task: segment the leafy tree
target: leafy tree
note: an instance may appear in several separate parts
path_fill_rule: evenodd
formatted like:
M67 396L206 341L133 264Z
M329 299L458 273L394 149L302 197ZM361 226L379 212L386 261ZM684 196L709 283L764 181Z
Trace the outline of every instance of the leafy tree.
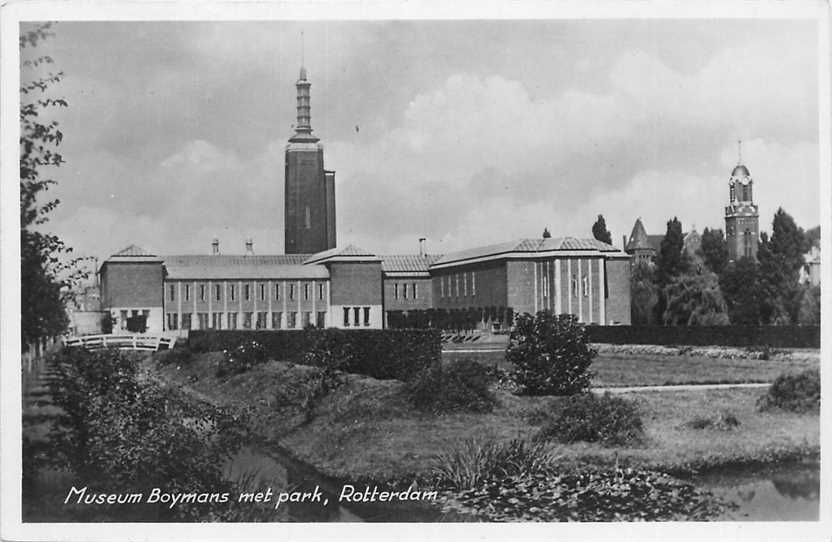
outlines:
M821 290L819 285L817 286L805 286L802 292L797 321L799 325L820 325L821 309Z
M728 309L719 286L719 279L715 273L687 273L673 278L671 282L665 287L665 297L668 303L663 316L663 324L668 325L729 325Z
M760 290L760 273L758 264L751 258L744 257L727 265L723 272L719 277L719 285L726 303L730 322L735 325L756 325L761 323L762 297Z
M612 244L611 233L607 230L605 220L602 214L599 214L596 221L592 227L592 232L595 239L603 242L608 244Z
M550 232L548 229L548 227L545 227L542 236L542 238L546 239L552 237Z
M810 245L802 228L798 227L792 217L781 208L775 213L772 224L772 235L767 245L771 253L782 257L787 270L794 274L796 280L800 269L804 264L803 256L809 250Z
M762 296L761 311L761 318L764 323L779 324L795 323L799 320L799 312L802 295L802 288L799 283L800 271L804 264L804 255L809 248L805 233L783 209L779 208L775 214L772 224L772 234L770 239L765 232L761 236L757 257L759 261L760 277L759 288Z
M52 58L45 55L39 56L26 50L35 48L39 42L51 36L48 23L22 33L19 40L21 52L21 79L25 81L20 88L20 212L21 234L21 323L23 344L26 345L41 338L62 333L69 323L64 306L71 294L71 286L87 275L79 266L81 259L66 257L72 251L57 236L42 232L43 225L48 221L48 214L60 204L57 199L43 201L43 194L57 182L42 175L43 171L63 164L62 156L56 150L64 137L56 121L41 121L51 109L67 107L65 99L49 97L47 90L62 79L63 72L40 74L47 66L53 64ZM33 77L27 81L24 75L33 70Z
M652 325L656 323L654 310L659 298L659 292L656 284L652 266L648 263L643 261L638 261L633 267L631 275L631 321L633 325Z
M815 227L805 231L805 235L806 241L809 247L809 248L814 247L820 248L820 226L815 226Z
M713 229L705 228L701 236L701 249L705 265L713 272L717 274L721 274L728 262L728 253L727 246L723 231L720 229Z

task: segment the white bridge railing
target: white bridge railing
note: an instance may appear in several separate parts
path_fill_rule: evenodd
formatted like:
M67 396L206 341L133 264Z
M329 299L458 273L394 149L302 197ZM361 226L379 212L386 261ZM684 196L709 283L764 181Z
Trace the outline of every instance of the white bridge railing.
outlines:
M92 335L68 338L64 340L65 347L80 346L92 350L106 348L130 349L135 350L157 351L161 349L170 349L176 340L176 336L141 334L104 334L100 335Z

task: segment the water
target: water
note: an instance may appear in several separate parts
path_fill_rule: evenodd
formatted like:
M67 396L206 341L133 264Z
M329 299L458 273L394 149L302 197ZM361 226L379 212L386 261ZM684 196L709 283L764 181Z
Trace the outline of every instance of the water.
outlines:
M817 521L819 517L819 497L820 477L819 462L813 462L780 464L758 467L724 469L695 476L690 481L699 487L738 504L740 508L725 513L721 520L756 521Z

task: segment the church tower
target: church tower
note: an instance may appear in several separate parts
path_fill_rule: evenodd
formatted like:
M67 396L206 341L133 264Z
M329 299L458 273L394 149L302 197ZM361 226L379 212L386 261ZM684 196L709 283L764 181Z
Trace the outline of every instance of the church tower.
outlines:
M317 137L312 134L310 100L310 83L307 78L306 68L301 67L297 84L297 121L294 135L290 138L285 150L285 197L284 230L285 239L284 250L286 254L312 254L336 247L335 222L335 214L334 171L324 170L323 146Z
M741 147L741 142L739 142L739 159L731 174L729 181L729 205L725 207L726 238L729 261L736 261L743 257L748 257L756 259L759 237L759 222L758 207L753 201L753 180L748 169L742 164Z

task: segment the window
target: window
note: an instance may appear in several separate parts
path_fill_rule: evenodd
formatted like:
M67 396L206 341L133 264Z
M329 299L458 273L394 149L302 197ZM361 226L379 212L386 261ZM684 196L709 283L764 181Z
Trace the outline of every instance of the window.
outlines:
M256 329L265 329L267 324L267 312L258 312L256 319Z
M265 300L266 298L265 288L265 284L263 283L262 283L258 286L260 286L260 300Z
M295 312L288 312L287 315L287 328L292 329L296 328L297 326L297 313Z
M304 288L304 300L308 300L310 291L309 285L310 287L309 283L305 283L303 284Z
M394 285L394 298L397 299L399 298L399 285L400 284L396 283Z
M178 313L167 313L167 330L174 330L178 329Z
M589 293L588 278L585 274L582 278L582 289L583 295L584 297L588 297Z
M318 283L318 296L319 300L324 300L325 287L324 283L320 283L319 285Z
M251 329L252 325L253 312L246 312L244 313L243 314L243 329Z
M250 286L249 284L245 284L244 287L244 298L246 301L250 300Z
M459 297L460 293L459 282L459 274L456 274L455 277L455 289L456 297Z
M280 300L280 284L276 282L274 283L275 293L275 300Z
M190 313L183 313L182 316L182 329L187 330L191 329L192 325L192 314Z
M198 313L199 329L207 329L208 327L209 317L208 313L200 312L202 313Z
M354 318L353 322L355 327L359 327L360 323L360 308L358 307L354 307L353 310L353 314Z
M137 310L131 310L131 317L137 317L139 315L139 311Z
M348 307L344 307L343 310L343 325L344 327L348 327L350 326L349 313L350 312Z
M227 328L232 330L237 329L237 313L235 312L230 312L228 313L227 314Z
M282 313L280 312L272 312L272 328L275 329L280 329L282 325L281 323L282 317Z
M544 276L542 279L542 284L543 294L544 298L549 296L549 283L548 276Z
M576 276L572 275L571 278L571 295L577 297L578 295L578 280Z
M175 299L175 285L171 284L169 287L169 299L170 301L174 301Z
M471 282L472 296L476 296L476 276L475 272L472 271L471 276Z
M311 321L312 313L308 311L304 311L302 315L302 327L305 328L309 327L311 325Z
M234 284L230 284L229 287L229 292L230 300L232 301L236 300L236 287Z
M205 301L206 299L206 288L205 284L200 284L199 287L199 300L201 301Z
M445 297L445 289L444 287L445 281L444 277L440 277L440 297L443 298Z
M412 295L413 299L416 299L418 296L417 288L417 284L413 282L412 287Z
M295 296L295 285L294 283L290 283L289 288L289 298L290 300L294 300Z
M403 298L406 299L407 299L408 296L407 291L407 285L406 283L402 285L402 290Z
M189 284L185 284L185 300L188 301L190 300L191 296L191 285Z
M367 328L370 324L370 307L364 307L363 309L364 325Z
M326 326L326 311L318 311L317 314L316 323L316 327L321 328L325 328Z
M216 301L220 301L221 299L221 285L217 284L214 288L215 288L215 299Z
M467 272L465 272L462 277L463 287L463 296L467 296L468 294L467 281Z
M222 329L222 318L223 314L222 313L214 312L216 313L212 313L212 327L215 329Z

